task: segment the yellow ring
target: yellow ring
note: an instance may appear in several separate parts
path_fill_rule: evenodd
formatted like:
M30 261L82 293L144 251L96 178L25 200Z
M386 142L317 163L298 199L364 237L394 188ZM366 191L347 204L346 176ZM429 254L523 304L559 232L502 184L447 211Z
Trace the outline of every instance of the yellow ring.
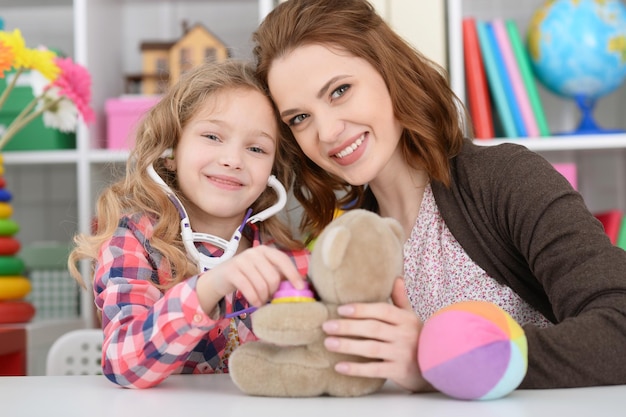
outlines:
M0 219L6 219L11 217L13 212L12 211L12 206L9 204L4 202L0 202Z
M31 286L30 282L26 277L20 276L0 276L0 300L15 300L24 298L31 290Z

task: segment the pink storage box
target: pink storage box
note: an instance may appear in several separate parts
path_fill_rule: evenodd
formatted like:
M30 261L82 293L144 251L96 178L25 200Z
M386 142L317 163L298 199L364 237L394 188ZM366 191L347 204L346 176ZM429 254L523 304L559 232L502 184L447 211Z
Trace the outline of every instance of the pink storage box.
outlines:
M138 123L147 111L153 107L159 100L160 96L121 96L123 97L107 99L105 103L105 109L107 117L107 148L112 149L129 149L133 147L135 142L135 129Z

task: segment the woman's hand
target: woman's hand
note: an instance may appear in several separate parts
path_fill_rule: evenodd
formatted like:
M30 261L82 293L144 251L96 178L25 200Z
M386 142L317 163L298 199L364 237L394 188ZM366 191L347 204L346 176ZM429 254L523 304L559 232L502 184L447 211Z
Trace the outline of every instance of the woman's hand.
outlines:
M277 249L269 246L261 245L247 249L199 276L196 289L200 303L204 311L210 314L221 299L226 295L239 290L252 306L259 307L267 303L278 288L280 281L284 279L290 281L295 288L300 289L304 288L304 280L287 254Z
M341 362L336 365L335 370L340 373L355 376L385 378L410 391L433 391L432 387L422 377L417 361L417 349L420 332L423 324L412 310L406 294L403 280L399 278L394 284L392 295L393 304L385 303L358 303L340 306L337 311L343 318L324 322L323 329L329 337L325 338L325 346L330 351L356 355L363 357L381 360L365 363Z

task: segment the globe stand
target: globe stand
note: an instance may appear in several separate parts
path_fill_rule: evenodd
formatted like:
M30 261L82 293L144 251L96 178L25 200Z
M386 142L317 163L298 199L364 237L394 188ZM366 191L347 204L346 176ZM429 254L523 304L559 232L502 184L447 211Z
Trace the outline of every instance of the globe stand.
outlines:
M605 134L623 133L626 131L619 129L606 129L599 127L593 117L593 113L597 100L598 99L589 98L582 95L576 95L575 100L582 114L581 120L578 126L574 131L567 133L562 133L559 135L582 135Z

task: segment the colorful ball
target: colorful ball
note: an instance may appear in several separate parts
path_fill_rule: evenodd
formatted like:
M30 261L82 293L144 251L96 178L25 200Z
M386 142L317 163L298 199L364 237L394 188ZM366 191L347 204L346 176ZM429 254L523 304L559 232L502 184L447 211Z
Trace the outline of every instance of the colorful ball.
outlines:
M482 301L468 301L454 304L438 311L424 323L418 347L418 362L424 378L436 389L453 398L465 400L486 400L499 398L505 396L517 388L526 374L528 362L527 357L527 341L523 330L509 314L494 304Z

